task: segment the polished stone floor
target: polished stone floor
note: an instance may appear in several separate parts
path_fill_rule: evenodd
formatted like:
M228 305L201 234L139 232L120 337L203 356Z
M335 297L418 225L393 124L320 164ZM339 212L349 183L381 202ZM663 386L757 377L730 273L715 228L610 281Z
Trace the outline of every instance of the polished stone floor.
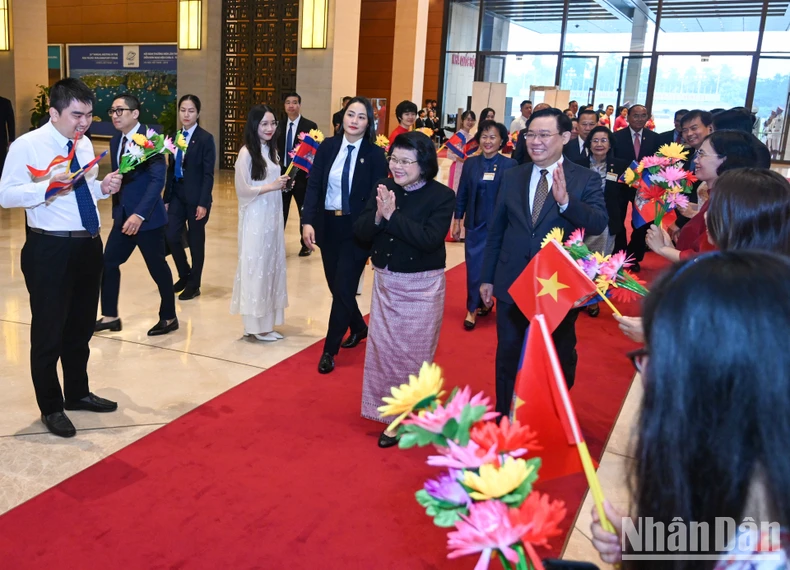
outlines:
M122 268L120 303L123 331L116 333L102 332L92 339L89 370L92 391L119 402L117 414L68 413L79 431L76 438L64 440L48 434L40 421L29 375L29 306L19 262L19 254L24 241L23 211L0 209L0 328L0 371L4 394L0 428L0 514L27 500L187 412L323 338L326 328L330 304L319 253L300 259L297 224L290 222L286 231L289 306L281 332L287 338L271 344L244 339L240 317L229 315L229 302L236 265L237 209L230 172L221 172L214 190L215 200L207 230L207 256L201 297L189 302L176 301L181 330L161 337L147 337L146 332L157 320L158 294L138 251ZM625 507L627 499L622 483L631 427L641 393L639 383L635 382L605 453L599 473L605 494L617 505ZM585 503L565 554L569 559L598 561L589 539L590 505ZM462 244L448 244L448 268L463 262ZM373 276L366 270L360 305L367 313ZM105 242L110 226L110 200L100 203ZM442 179L446 179L448 164L442 164ZM292 205L291 220L297 219L296 208Z

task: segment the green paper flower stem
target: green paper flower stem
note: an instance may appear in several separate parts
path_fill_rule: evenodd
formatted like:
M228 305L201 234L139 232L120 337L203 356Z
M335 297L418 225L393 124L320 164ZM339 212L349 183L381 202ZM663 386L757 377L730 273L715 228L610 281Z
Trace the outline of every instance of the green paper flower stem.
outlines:
M497 555L502 565L504 570L512 570L512 567L501 551L497 550L496 551Z

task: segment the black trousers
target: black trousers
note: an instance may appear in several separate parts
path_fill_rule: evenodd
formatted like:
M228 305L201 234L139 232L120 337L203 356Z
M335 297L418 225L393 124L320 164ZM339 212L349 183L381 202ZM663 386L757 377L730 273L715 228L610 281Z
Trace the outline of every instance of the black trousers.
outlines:
M344 336L349 329L355 334L365 329L366 325L357 303L356 295L361 275L367 261L365 257L358 258L358 250L353 239L352 219L350 215L336 217L331 213L325 213L325 236L322 241L321 250L323 266L327 282L333 298L327 333L323 351L333 355L338 354Z
M647 249L646 242L646 237L650 224L647 224L639 228L634 228L632 233L630 242L628 241L625 228L615 236L614 251L625 251L639 263L643 260ZM620 221L622 226L625 227L625 221L627 214L627 210L629 203L633 204L635 196L635 189L629 188L627 192L621 192L618 198L619 202Z
M31 326L31 372L37 400L41 413L46 415L63 410L64 398L71 401L86 397L89 393L87 366L90 352L89 342L93 334L99 298L99 287L103 263L101 238L69 238L43 235L30 231L21 254L21 265L30 299L32 317ZM60 386L57 369L59 359L63 369L63 391Z
M186 279L188 287L200 288L205 257L205 228L210 216L210 208L202 220L196 220L197 206L187 204L182 194L177 191L181 182L175 182L176 187L168 207L168 223L166 231L166 238L180 279ZM185 224L188 230L188 242L192 258L192 266L190 267L185 250L181 242L181 237Z
M139 248L151 276L158 287L160 298L159 318L167 321L176 317L172 274L165 258L165 227L140 232L132 236L121 233L122 223L113 226L104 253L104 266L101 289L101 311L103 316L118 317L118 299L121 279L120 266L128 260L135 248Z
M306 187L303 183L295 184L292 190L283 194L283 205L284 225L286 227L291 204L291 196L296 202L299 214L300 232L300 242L303 247L305 245L302 237L301 239L303 222L302 221L302 213L306 191Z
M498 341L496 355L496 410L503 415L509 415L512 402L517 374L526 332L529 322L515 304L497 300L496 308L497 332ZM569 390L574 385L577 360L575 323L578 316L579 309L571 310L555 330L552 335L560 363Z

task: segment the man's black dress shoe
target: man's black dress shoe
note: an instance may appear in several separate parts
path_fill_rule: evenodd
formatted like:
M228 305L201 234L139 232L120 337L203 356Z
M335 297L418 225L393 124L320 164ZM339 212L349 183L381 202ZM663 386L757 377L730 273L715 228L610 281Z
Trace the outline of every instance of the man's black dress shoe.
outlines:
M302 246L298 254L299 257L306 257L311 255L312 251L306 246Z
M638 273L642 270L641 269L639 262L633 262L630 267L626 268L633 273Z
M367 338L368 334L368 326L364 330L358 333L352 333L341 343L341 347L349 349L357 346L363 339Z
M190 300L196 297L200 296L201 293L199 288L192 287L188 285L179 296L179 300Z
M323 353L319 363L318 368L319 373L323 374L327 374L333 371L335 367L334 359L333 355L327 353Z
M600 308L598 303L594 304L587 307L587 312L589 316L594 318L599 316L600 312Z
M147 336L154 336L163 335L173 331L178 330L179 326L178 318L174 318L168 325L167 320L161 320L152 328L148 331Z
M397 445L399 441L399 437L394 435L394 437L386 435L386 429L385 432L382 432L379 438L378 443L379 448L388 448Z
M64 403L64 409L71 411L75 410L88 411L102 413L112 412L116 410L118 406L117 403L97 396L90 392L89 395L77 401L72 401L66 400Z
M122 330L122 324L121 319L117 319L109 322L105 322L100 319L96 321L94 331L99 332L106 330L114 332L118 332Z
M50 414L41 416L41 420L50 432L55 435L66 438L72 437L76 435L76 429L64 412L57 412Z
M184 290L187 284L187 278L180 278L175 282L173 287L174 293L179 293Z

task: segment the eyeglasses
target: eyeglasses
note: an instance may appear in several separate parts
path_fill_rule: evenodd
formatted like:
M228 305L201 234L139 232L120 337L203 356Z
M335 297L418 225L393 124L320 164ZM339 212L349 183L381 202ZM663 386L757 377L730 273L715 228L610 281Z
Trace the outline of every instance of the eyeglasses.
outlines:
M278 122L276 121L274 121L270 123L268 122L260 122L259 125L265 128L272 127L276 128L278 126Z
M409 166L418 162L414 160L405 160L390 156L388 160L391 165L400 166Z
M527 132L525 136L526 140L531 141L537 139L541 142L546 142L552 137L559 134L559 132L553 133L541 133Z
M649 352L647 348L644 347L628 353L626 355L631 361L636 371L643 374L646 367L647 361L649 357Z
M122 116L125 111L132 111L132 109L128 108L111 108L108 110L108 114L111 118L114 114L114 116L118 117Z
M608 144L610 142L608 138L600 139L595 138L597 139L592 139L591 142L593 144L601 144L606 143Z

